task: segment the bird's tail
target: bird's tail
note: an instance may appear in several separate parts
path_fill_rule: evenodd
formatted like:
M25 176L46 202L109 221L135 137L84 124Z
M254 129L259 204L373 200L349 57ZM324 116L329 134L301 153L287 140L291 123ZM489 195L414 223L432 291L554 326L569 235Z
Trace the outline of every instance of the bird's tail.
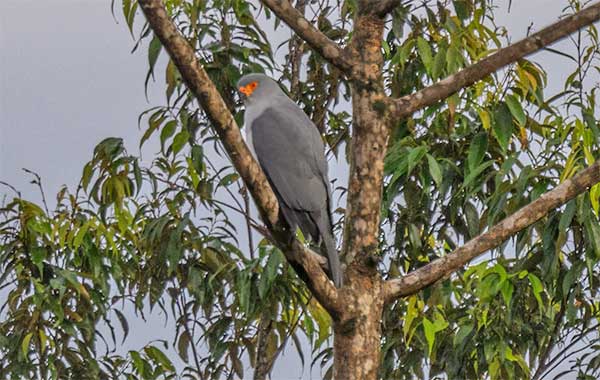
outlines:
M323 245L326 251L326 255L328 259L329 269L332 280L337 288L341 288L343 285L343 275L339 255L337 251L334 237L332 232L330 228L323 228L323 224L330 225L329 223L320 223L319 227L322 239Z

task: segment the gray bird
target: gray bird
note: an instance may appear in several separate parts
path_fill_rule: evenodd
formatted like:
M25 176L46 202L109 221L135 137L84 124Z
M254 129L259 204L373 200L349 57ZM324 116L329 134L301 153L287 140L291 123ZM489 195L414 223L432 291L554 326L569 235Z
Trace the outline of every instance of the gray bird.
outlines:
M278 199L282 215L293 230L299 227L303 234L313 242L320 245L322 253L328 258L330 276L337 288L342 286L342 272L333 234L331 208L331 197L327 163L324 152L324 145L318 129L304 112L285 94L274 80L263 74L247 74L239 80L237 87L244 100L246 139L253 154L263 170Z

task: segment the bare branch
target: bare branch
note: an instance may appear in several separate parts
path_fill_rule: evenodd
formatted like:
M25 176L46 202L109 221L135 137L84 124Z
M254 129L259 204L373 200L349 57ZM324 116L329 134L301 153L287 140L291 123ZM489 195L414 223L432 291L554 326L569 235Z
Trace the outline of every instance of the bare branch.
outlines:
M298 100L300 96L300 68L304 51L304 41L296 35L290 39L289 47L290 51L289 59L287 63L291 66L290 75L290 93L294 101ZM297 0L295 7L300 14L304 15L306 10L306 0Z
M296 34L310 45L312 49L319 53L322 57L347 74L351 74L353 65L347 53L338 44L331 40L308 21L300 11L291 5L290 0L260 0L266 6L291 28Z
M589 167L516 212L491 228L486 232L471 240L461 247L446 256L439 258L399 279L390 280L386 282L384 291L386 302L389 302L396 298L411 295L432 284L444 277L454 272L476 257L491 249L495 248L514 234L538 221L554 209L564 204L600 181L600 160Z
M272 367L273 361L268 354L268 348L269 338L273 331L272 321L271 320L269 311L265 310L262 314L257 327L257 343L256 362L255 371L253 376L253 380L267 380L270 371Z
M338 307L338 295L335 287L321 268L319 255L307 249L295 239L294 235L281 221L278 216L279 206L276 198L263 172L251 154L242 137L239 128L214 84L198 61L193 49L188 42L179 32L167 13L162 0L139 0L139 4L146 17L151 28L171 57L186 84L206 113L226 150L233 164L255 201L256 205L278 246L296 269L304 271L307 284L317 299L332 315L336 314Z
M450 96L457 91L482 79L501 68L543 48L600 19L600 3L596 3L539 31L531 36L500 50L477 63L430 86L410 95L397 99L390 100L390 116L397 119L403 119L417 111L433 104Z

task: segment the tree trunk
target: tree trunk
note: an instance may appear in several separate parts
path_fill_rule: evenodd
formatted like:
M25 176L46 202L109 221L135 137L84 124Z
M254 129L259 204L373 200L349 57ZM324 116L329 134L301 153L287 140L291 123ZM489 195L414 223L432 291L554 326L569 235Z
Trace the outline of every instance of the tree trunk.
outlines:
M343 259L347 265L345 287L339 290L344 308L334 320L334 379L339 380L377 380L380 363L381 321L384 302L383 291L383 282L377 270L378 256L378 243L383 176L383 166L389 135L384 99L382 72L383 57L381 52L384 24L383 20L377 17L366 15L365 9L373 5L370 0L361 0L355 23L354 37L349 47L355 62L361 62L355 68L355 80L352 84L353 127L348 200L344 236Z
M334 323L334 380L376 380L378 376L378 369L380 365L381 329L381 320L384 302L383 293L383 282L374 268L370 273L362 273L365 268L359 269L356 265L347 271L347 277L350 281L348 286L342 290L344 299L345 310Z
M347 207L346 212L344 236L343 259L348 264L358 261L367 262L372 255L376 254L380 224L380 212L382 192L384 162L390 129L387 122L385 109L382 72L383 58L381 50L384 22L372 16L360 16L355 19L356 26L350 48L355 61L360 62L355 69L356 80L352 83L352 104L353 120Z

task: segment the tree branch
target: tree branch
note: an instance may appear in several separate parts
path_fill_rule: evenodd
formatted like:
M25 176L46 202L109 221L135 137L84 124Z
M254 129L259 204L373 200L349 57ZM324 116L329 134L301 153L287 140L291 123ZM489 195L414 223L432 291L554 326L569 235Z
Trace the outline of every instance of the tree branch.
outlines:
M352 72L353 64L346 51L310 23L299 10L292 6L289 0L260 0L266 6L279 18L287 24L298 36L309 44L311 48L321 55L325 59L345 73L351 76Z
M396 298L411 295L432 284L444 277L454 272L476 257L491 249L495 248L514 234L538 221L554 209L562 205L600 181L600 160L589 167L545 194L492 227L486 232L473 239L444 257L439 258L401 278L389 280L385 283L384 291L386 302L390 302Z
M268 354L268 348L269 338L273 331L272 322L268 310L265 310L261 315L257 329L257 340L256 363L253 380L267 380L272 365L272 361Z
M139 4L152 30L159 39L175 64L188 88L195 96L211 122L212 126L218 135L234 166L250 192L262 216L278 246L296 269L303 270L307 284L317 299L333 316L339 311L338 292L321 267L319 255L307 249L295 239L295 235L283 223L279 218L279 204L262 170L252 156L241 135L239 128L214 84L198 61L193 49L188 42L179 32L167 13L162 0L138 0Z
M374 8L373 10L373 14L377 15L379 17L383 18L393 11L393 10L401 4L401 0L380 0Z
M561 20L518 42L500 50L477 63L430 86L410 95L389 101L390 109L390 116L397 119L403 119L422 109L448 97L462 88L469 86L501 68L543 48L600 19L600 2L599 2Z
M301 94L300 91L300 70L304 49L304 41L296 35L290 39L289 46L290 51L288 63L290 66L290 94L294 101L298 101ZM306 0L297 0L295 7L300 14L304 15L306 10Z

